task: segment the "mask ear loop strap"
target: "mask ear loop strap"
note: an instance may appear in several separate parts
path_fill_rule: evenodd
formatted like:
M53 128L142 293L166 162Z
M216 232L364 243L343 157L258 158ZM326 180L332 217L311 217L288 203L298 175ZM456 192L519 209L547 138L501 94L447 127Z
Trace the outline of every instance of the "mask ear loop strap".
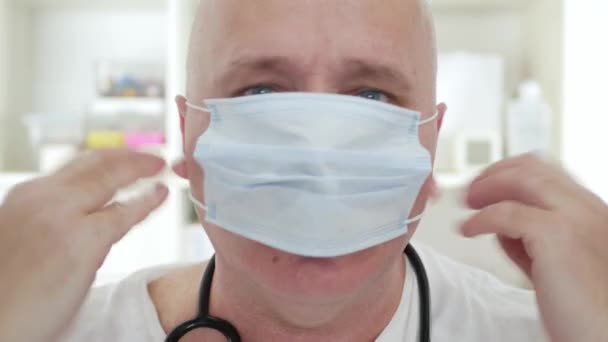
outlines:
M439 116L439 111L436 111L433 116L429 117L429 118L422 120L421 119L418 123L418 126L421 126L436 120Z
M424 211L423 213L419 214L419 215L405 221L405 225L408 225L416 222L421 220L425 215Z
M418 126L421 126L427 124L436 120L439 116L439 111L435 111L435 113L430 117L426 119L418 121ZM412 223L419 221L423 218L425 213L423 212L420 214L410 219L409 219L405 222L406 226Z
M193 191L189 191L189 198L195 206L196 206L203 210L208 211L208 207L204 204L195 198L192 192Z
M204 107L195 105L189 102L186 102L186 106L192 109L197 110L208 113L212 113L211 110L208 109Z
M418 121L418 126L421 126L427 124L436 120L439 116L439 111L435 111L435 113L430 117L426 119ZM407 220L405 223L406 226L415 222L419 221L423 218L425 213L423 212L420 214L412 218Z

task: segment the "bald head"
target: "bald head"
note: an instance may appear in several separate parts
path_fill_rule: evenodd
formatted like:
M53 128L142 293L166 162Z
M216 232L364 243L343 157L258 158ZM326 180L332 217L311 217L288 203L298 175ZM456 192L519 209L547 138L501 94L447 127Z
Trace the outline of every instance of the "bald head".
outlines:
M313 0L289 1L277 0L244 1L236 0L201 0L192 33L188 59L188 98L198 101L204 98L236 96L249 85L273 83L281 91L310 91L344 93L355 91L352 87L377 88L393 95L395 104L421 110L435 104L436 57L435 38L431 15L426 0L341 0L335 1Z

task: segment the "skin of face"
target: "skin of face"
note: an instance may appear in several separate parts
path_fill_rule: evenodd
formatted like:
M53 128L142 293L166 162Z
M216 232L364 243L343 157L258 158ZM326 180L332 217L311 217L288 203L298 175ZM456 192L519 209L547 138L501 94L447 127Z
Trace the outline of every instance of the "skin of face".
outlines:
M257 89L280 92L314 92L360 95L369 90L378 90L382 101L421 112L424 119L439 111L439 120L420 127L420 142L434 157L439 129L446 109L445 105L435 105L436 54L434 33L428 8L421 0L302 0L296 1L274 0L247 1L231 0L202 0L192 34L188 65L187 99L198 106L206 99L247 95ZM393 293L392 305L385 305L391 317L399 301L404 275L403 251L418 224L412 224L407 235L357 253L333 258L308 258L286 253L236 235L205 221L205 211L196 210L215 248L217 265L213 291L219 297L228 293L250 309L253 301L266 320L274 320L295 330L320 328L334 320L347 308L366 307L365 300L383 303L382 291ZM177 172L189 180L195 198L204 203L204 172L192 157L196 142L209 126L209 114L186 108L184 97L178 97L177 103L181 118L185 159ZM430 176L418 196L410 218L422 212L434 183ZM218 298L216 307L223 305Z

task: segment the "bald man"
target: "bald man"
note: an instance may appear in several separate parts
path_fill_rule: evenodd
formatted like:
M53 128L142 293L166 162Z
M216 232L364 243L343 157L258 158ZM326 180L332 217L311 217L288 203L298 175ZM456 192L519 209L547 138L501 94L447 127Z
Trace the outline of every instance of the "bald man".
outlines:
M184 160L174 166L176 173L189 180L198 215L217 252L211 285L209 314L230 323L245 342L289 341L418 342L423 335L420 267L402 253L412 237L434 183L429 169L412 178L402 199L411 198L408 224L395 236L352 246L347 239L350 230L342 230L344 238L326 249L308 243L307 231L323 235L336 229L331 224L320 230L306 225L295 244L282 236L312 216L295 216L277 231L253 233L231 222L242 215L262 223L289 216L284 210L265 216L258 209L285 208L273 198L283 193L267 184L255 184L272 195L261 197L247 187L240 193L253 201L225 214L224 225L217 219L215 200L238 187L238 182L220 185L211 180L229 173L211 165L250 166L279 184L276 173L311 161L278 153L250 162L242 157L257 152L259 140L275 140L276 148L289 148L293 134L324 132L329 122L344 127L296 144L303 150L321 140L334 141L351 136L357 144L369 145L370 136L356 134L380 127L382 152L394 149L389 137L418 133L409 141L408 154L395 154L409 165L399 172L415 174L410 154L426 156L432 161L446 105L435 105L436 47L430 13L424 2L412 0L359 1L203 0L192 33L188 67L187 96L176 99L182 125ZM17 187L0 209L0 253L14 260L0 269L2 281L3 306L0 310L0 340L5 341L69 341L163 341L175 328L197 316L201 278L209 263L144 270L115 285L86 292L112 244L162 202L168 190L160 184L152 193L128 203L105 206L116 190L139 178L149 176L163 168L163 162L154 157L126 151L106 151L87 155L55 174ZM430 282L431 341L543 341L547 332L553 341L605 341L608 311L607 232L607 206L556 167L528 155L495 164L476 179L468 189L467 204L479 212L462 225L463 235L497 234L506 253L528 274L536 287L535 293L508 287L487 273L451 261L422 246L416 246ZM259 139L239 153L221 153L211 162L212 149L202 149L208 140L218 141L220 117L233 123L240 133L223 139ZM371 169L374 175L386 173L390 159L378 164L371 159L356 159L346 173ZM188 333L181 341L223 342L227 339L211 329ZM303 199L297 208L304 212L317 204ZM332 222L347 221L354 229L358 222L345 214ZM386 208L380 207L359 218L363 221ZM342 161L329 158L322 172ZM304 110L302 125L291 125ZM366 208L351 208L354 216ZM258 121L246 121L254 112ZM419 128L399 130L404 125ZM219 194L210 188L221 186Z

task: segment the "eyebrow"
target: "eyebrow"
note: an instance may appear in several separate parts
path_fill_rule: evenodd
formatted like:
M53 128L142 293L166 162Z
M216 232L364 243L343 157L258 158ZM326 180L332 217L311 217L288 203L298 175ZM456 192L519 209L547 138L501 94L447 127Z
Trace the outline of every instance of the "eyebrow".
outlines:
M404 71L399 68L388 63L385 63L354 58L348 58L343 63L343 78L354 80L373 80L385 83L389 83L405 92L411 89L411 83L410 79Z
M247 73L251 74L260 73L273 73L281 75L286 75L293 72L293 70L297 70L297 65L291 62L289 58L281 56L275 56L253 57L245 56L232 61L228 66L227 71L219 76L215 81L220 84L227 85L234 84L238 84L242 81L243 75Z
M338 78L339 82L355 81L375 81L381 83L386 83L398 88L400 91L405 92L411 89L411 84L410 79L405 71L398 67L392 64L358 58L347 58L341 62L338 73ZM216 80L222 84L238 84L245 73L255 74L256 73L272 73L288 77L299 76L306 73L306 70L301 70L301 65L286 56L264 56L258 57L244 56L231 62L226 72Z

